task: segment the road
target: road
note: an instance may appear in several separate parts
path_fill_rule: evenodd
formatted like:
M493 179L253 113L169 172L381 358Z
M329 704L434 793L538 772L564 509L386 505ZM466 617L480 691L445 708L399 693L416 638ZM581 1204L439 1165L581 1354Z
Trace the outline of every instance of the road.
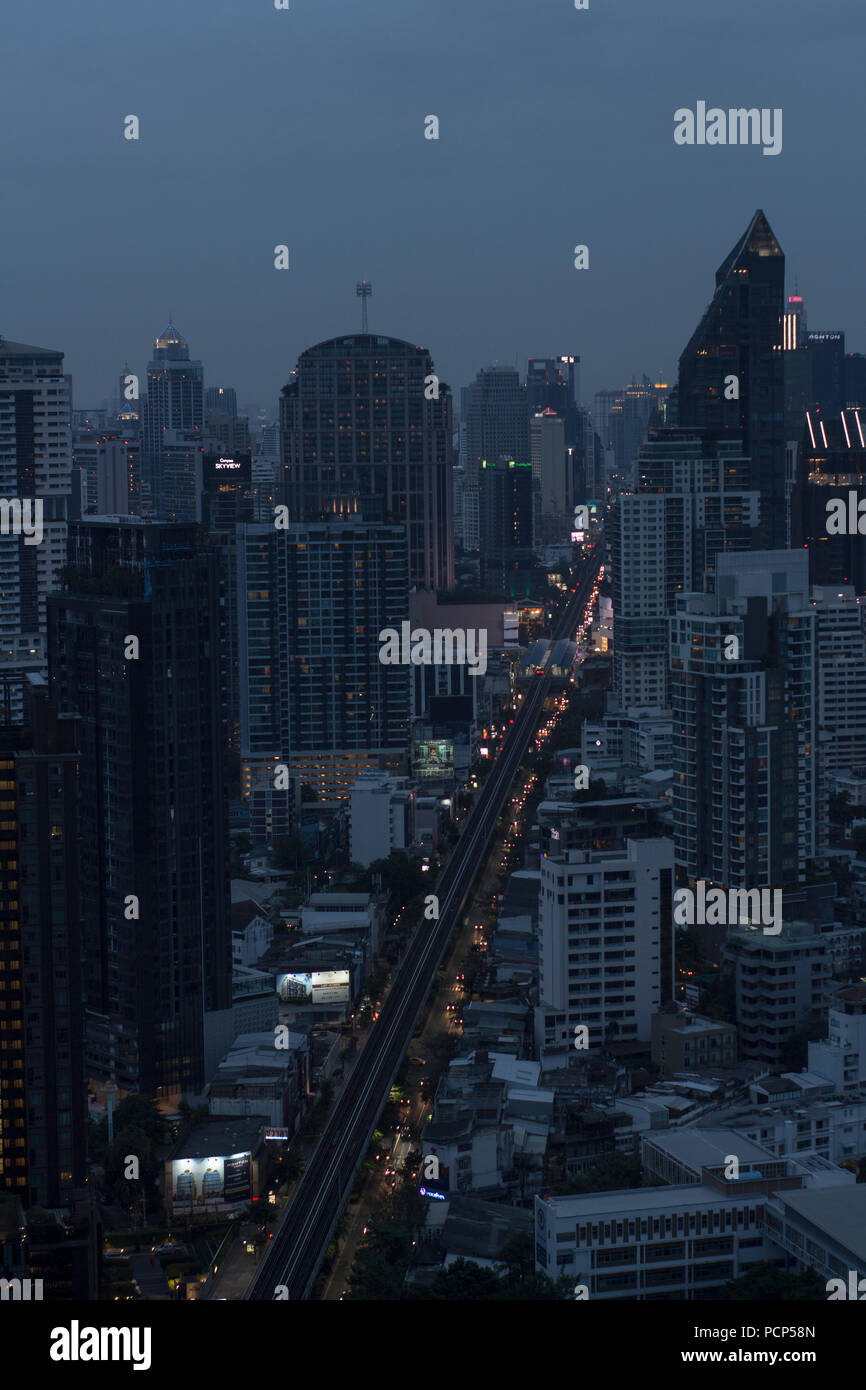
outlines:
M247 1300L300 1299L307 1298L383 1106L477 872L520 763L536 729L550 683L543 677L527 688L513 724L461 836L437 885L439 919L422 923L412 939L371 1033L307 1166L281 1224L245 1296ZM583 577L553 631L555 639L574 634L586 605L601 563L599 551L584 567Z

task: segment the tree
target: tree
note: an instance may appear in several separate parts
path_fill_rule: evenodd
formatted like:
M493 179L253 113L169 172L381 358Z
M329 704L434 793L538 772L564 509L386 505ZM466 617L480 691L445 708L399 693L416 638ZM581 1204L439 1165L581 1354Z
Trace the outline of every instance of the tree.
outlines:
M702 1012L714 1020L736 1024L736 991L733 971L727 970L718 974L702 991L701 1004Z
M770 1260L755 1263L744 1275L727 1283L724 1297L733 1301L824 1301L826 1297L826 1288L812 1267L800 1274L786 1273Z
M245 855L249 854L251 849L251 839L249 833L243 832L233 838L231 846L231 862L230 875L234 878L244 877L246 870L243 860Z
M829 819L833 823L839 825L847 825L857 816L857 809L851 805L850 795L846 790L839 793L833 794L829 797L828 806Z
M303 856L304 846L303 840L298 834L286 837L277 837L273 843L272 854L272 861L275 868L283 870L290 870L297 871Z
M780 1063L783 1071L798 1071L806 1067L808 1060L808 1042L818 1041L827 1036L827 1019L819 1011L813 1010L801 1026L788 1036L783 1043L780 1052Z
M151 1097L135 1093L127 1096L120 1102L115 1111L114 1125L116 1134L126 1127L137 1127L153 1142L159 1142L162 1136L163 1120L155 1101Z
M577 1193L598 1192L640 1187L642 1183L642 1167L639 1159L631 1155L619 1153L613 1153L571 1182L571 1191Z

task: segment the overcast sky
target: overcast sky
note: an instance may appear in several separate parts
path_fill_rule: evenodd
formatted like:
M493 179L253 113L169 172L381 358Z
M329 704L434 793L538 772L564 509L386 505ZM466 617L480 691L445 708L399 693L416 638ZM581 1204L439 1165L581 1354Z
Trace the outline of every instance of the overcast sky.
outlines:
M96 405L112 390L123 361L141 374L169 313L205 367L206 383L236 385L240 402L272 403L304 347L360 328L356 280L371 279L370 327L429 347L441 378L457 390L483 365L570 352L582 355L584 397L644 372L673 382L677 358L713 291L714 271L761 206L786 254L789 293L797 277L811 329L845 329L847 351L866 351L864 304L863 60L866 14L861 0L593 0L585 13L566 0L294 0L279 12L270 0L43 0L6 6L0 50L0 186L3 190L0 334L65 352L78 406ZM709 106L783 108L783 149L775 158L754 147L677 147L673 113L700 100ZM140 117L140 140L123 139L124 116ZM573 247L588 244L590 269L574 270ZM289 271L272 267L278 242L290 249ZM424 117L439 116L440 140L424 139Z

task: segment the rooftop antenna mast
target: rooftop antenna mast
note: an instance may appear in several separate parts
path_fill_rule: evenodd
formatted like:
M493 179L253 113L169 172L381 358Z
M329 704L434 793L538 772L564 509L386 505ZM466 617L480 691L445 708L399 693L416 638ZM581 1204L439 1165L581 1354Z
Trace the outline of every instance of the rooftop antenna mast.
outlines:
M356 283L356 296L362 299L362 335L368 335L368 328L367 300L372 293L372 285L365 280Z

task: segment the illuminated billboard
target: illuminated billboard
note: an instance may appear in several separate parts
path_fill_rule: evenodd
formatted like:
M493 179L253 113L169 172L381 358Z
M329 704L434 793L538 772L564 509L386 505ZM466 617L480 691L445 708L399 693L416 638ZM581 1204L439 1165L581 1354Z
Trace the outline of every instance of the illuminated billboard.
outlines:
M303 1003L318 1005L346 1003L350 998L350 980L349 971L340 971L297 973L288 973L277 976L276 989L280 1000L285 1003Z
M208 1158L176 1159L171 1162L171 1193L173 1205L187 1207L193 1210L206 1210L251 1199L251 1153L242 1153Z

